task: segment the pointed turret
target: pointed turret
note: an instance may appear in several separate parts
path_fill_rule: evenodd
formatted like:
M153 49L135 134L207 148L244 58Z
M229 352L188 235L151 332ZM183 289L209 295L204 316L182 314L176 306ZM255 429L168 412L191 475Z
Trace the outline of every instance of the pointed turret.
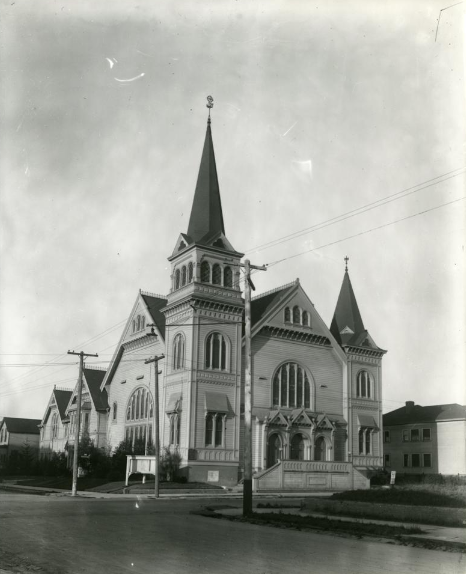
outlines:
M349 258L345 257L345 272L330 330L332 334L341 346L364 347L379 349L366 329L365 329L356 299L349 276L347 263Z
M204 145L193 203L187 234L192 241L196 243L204 243L213 236L220 234L225 234L219 186L214 152L211 129L210 117L209 117Z

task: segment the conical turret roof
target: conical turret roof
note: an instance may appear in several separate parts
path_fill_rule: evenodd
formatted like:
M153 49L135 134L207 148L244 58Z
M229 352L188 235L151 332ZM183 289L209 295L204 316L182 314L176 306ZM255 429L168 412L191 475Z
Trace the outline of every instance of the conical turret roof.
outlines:
M209 117L195 193L189 223L187 234L191 240L197 243L203 243L206 239L211 237L220 233L225 234L219 186L213 145L211 127Z

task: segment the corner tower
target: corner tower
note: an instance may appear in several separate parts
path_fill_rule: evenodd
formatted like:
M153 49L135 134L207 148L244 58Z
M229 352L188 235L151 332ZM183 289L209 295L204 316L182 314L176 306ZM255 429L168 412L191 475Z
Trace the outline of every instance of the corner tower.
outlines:
M210 110L213 100L209 99L209 116L192 208L187 233L181 233L169 260L171 264L171 287L164 313L166 318L166 356L162 403L164 425L162 429L163 444L178 449L182 457L182 467L189 479L222 484L236 484L238 479L240 390L242 321L244 306L239 284L239 263L243 254L236 251L226 237L211 129Z
M346 257L345 272L330 330L332 334L345 352L347 358L346 395L345 399L348 424L348 450L349 460L353 462L354 472L354 488L364 488L363 483L359 484L357 479L368 478L370 470L383 467L382 420L382 357L387 352L377 346L364 325L348 272L348 258Z

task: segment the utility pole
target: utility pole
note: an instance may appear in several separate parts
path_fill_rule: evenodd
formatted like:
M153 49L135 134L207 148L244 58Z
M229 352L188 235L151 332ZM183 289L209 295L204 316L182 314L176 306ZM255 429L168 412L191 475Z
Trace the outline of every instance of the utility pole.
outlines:
M93 354L85 353L82 351L78 353L73 351L68 351L67 354L74 355L78 355L80 358L79 369L78 386L77 409L77 418L76 427L73 456L73 471L72 492L72 496L76 496L77 492L78 457L79 438L80 430L81 408L82 388L82 384L84 361L84 357L98 357L98 354Z
M158 369L158 361L166 357L162 354L151 359L147 359L144 364L155 363L155 381L154 404L154 430L155 464L155 481L154 494L156 499L159 498L159 457L160 453L159 436L159 400L158 377L159 374Z
M267 271L267 266L257 266L251 265L249 260L245 260L244 264L239 264L245 268L245 380L244 403L244 467L243 490L243 516L249 516L252 512L252 365L251 342L251 289L256 290L250 278L250 270L253 269Z

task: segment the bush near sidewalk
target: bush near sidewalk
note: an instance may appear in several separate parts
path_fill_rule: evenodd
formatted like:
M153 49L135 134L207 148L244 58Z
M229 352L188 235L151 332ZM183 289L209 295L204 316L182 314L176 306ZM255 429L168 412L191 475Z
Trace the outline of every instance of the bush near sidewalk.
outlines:
M387 504L421 506L457 508L466 508L466 500L464 491L464 487L441 487L437 485L430 488L426 485L413 486L396 486L392 488L373 488L369 490L361 490L347 491L333 494L331 499L336 500L356 501Z

